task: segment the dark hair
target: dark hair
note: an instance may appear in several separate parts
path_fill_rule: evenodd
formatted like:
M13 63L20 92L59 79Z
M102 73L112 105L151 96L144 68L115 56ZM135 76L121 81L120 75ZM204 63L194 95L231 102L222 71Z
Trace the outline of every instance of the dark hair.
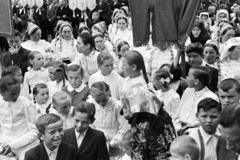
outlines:
M128 64L132 66L132 65L136 65L136 67L138 70L142 70L143 76L147 84L149 82L148 79L145 66L144 60L142 55L137 51L129 51L127 52L122 56L126 59L126 60Z
M21 14L21 18L20 16L21 20L27 21L25 20L29 20L29 16L27 14L23 14L22 16Z
M98 55L97 59L97 63L98 65L102 65L106 59L107 60L112 59L113 61L113 56L107 51L103 51Z
M89 44L92 50L93 49L97 49L95 47L95 43L94 39L90 33L82 32L84 33L79 34L79 36L81 39L84 45L85 45Z
M168 71L160 69L158 69L158 70L154 72L154 78L155 76L156 80L160 80L162 78L166 79L167 78L171 79ZM163 86L166 88L168 88L169 84L166 82L164 82Z
M190 69L190 70L194 70L193 75L194 77L200 81L203 86L207 86L208 88L210 78L209 77L209 69L207 67L203 66L195 65L196 66L192 66Z
M71 64L68 68L67 66L67 73L70 71L75 72L79 71L81 76L83 77L83 69L80 65L74 64L72 66Z
M171 65L167 63L166 63L162 65L161 65L160 69L164 68L166 66L170 68L171 68Z
M22 38L22 35L20 31L16 30L14 30L14 37L18 37Z
M8 66L8 67L4 69L2 73L2 77L9 75L14 76L15 76L16 72L21 71L21 67L20 69L18 66Z
M1 36L0 37L0 47L1 51L3 49L6 51L4 52L8 52L10 48L9 44L6 38Z
M35 87L33 89L33 95L36 96L39 92L40 89L44 89L48 88L47 85L43 84L39 84L35 85Z
M104 38L104 35L102 33L98 32L92 35L95 41L95 38L99 37Z
M117 18L117 24L118 22L118 21L122 19L126 21L127 25L128 24L128 20L127 17L123 16L121 16Z
M79 28L78 33L80 34L84 31L86 30L87 31L90 33L90 29L86 26L83 26Z
M63 72L65 80L66 79L68 79L66 73L66 69L64 65L61 61L54 61L50 63L48 67L54 67L55 69L54 70L54 74L57 72Z
M230 52L234 50L237 46L232 46L228 49Z
M92 88L96 88L105 93L111 90L110 89L110 88L108 84L103 81L99 81L101 82L94 82L96 83L92 84L91 88L94 87Z
M8 89L14 85L16 85L16 84L20 85L18 81L15 77L11 75L8 75L4 77L0 80L0 92L3 93L7 91Z
M120 52L122 47L122 46L127 45L128 45L130 49L130 44L129 46L128 42L123 40L124 41L119 42L116 47L117 48L117 52Z
M240 94L240 84L237 80L232 78L227 78L229 79L226 79L220 82L219 87L218 85L218 89L220 89L224 91L225 92L229 92L229 90L233 89L234 87L236 91Z
M233 103L224 108L220 114L219 120L219 124L223 126L224 128L228 128L233 126L237 124L240 128L240 104L238 103Z
M199 42L195 42L197 43L192 43L187 46L186 49L186 54L188 54L192 52L194 52L202 56L203 54L203 47L201 43Z
M223 33L219 36L222 36L226 34L229 30L233 30L234 32L234 30L233 26L230 26L226 28L220 33Z
M220 53L218 48L219 47L211 43L207 43L206 45L205 43L204 49L207 47L212 47L214 49L218 56L220 55ZM204 50L203 49L203 51L204 51Z
M211 98L206 98L202 100L198 103L197 113L198 112L199 114L200 109L203 109L205 111L210 111L208 110L215 108L213 109L217 109L220 113L222 109L221 106L221 104L215 100Z
M38 51L31 51L28 56L29 61L30 60L33 60L35 57L35 55L40 54L42 54Z
M62 121L62 119L57 115L50 113L51 114L46 114L39 117L36 122L36 126L38 130L41 134L45 134L46 127L51 124L55 123L59 121Z
M90 103L82 101L83 102L78 103L74 108L73 112L73 116L74 116L76 112L86 113L88 114L88 118L93 122L95 120L94 116L95 117L96 110L95 109L95 105L92 103Z

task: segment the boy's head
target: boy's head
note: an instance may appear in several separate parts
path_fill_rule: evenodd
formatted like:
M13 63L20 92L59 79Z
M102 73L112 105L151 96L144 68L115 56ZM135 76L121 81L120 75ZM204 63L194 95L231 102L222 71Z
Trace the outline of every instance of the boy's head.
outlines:
M14 32L14 36L13 37L9 37L8 40L10 46L16 49L20 49L21 47L22 40L22 36L20 32L16 30Z
M86 102L80 102L74 107L73 114L74 126L76 130L78 133L82 133L88 129L89 125L93 123L95 119L94 117L96 112L94 104Z
M63 122L60 117L54 114L46 114L39 117L36 122L36 126L39 132L39 137L45 144L48 148L48 149L52 151L58 147L61 143L63 135Z
M198 160L199 158L199 148L197 144L194 139L189 136L185 135L177 138L173 141L170 147L171 159L172 160Z
M219 115L221 111L221 107L220 103L210 98L205 98L207 99L204 99L199 102L197 111L196 116L201 125L205 132L211 135L215 134L216 130L218 125Z
M187 46L186 48L186 52L188 59L189 63L192 65L200 65L202 64L203 54L203 47L201 43L197 42L196 43L192 43Z
M67 69L67 75L69 82L72 87L73 88L77 88L81 85L83 77L83 70L81 66L77 65L74 64L74 65L69 66Z
M219 97L223 108L224 108L228 105L232 103L239 103L240 99L240 84L237 80L230 78L228 79L226 79L221 82L220 83L218 89Z
M128 156L131 156L132 148L132 144L131 139L133 138L132 131L131 129L129 130L124 134L122 142L123 146L123 149Z
M69 95L65 92L64 91L61 91L57 92L53 95L52 100L53 108L57 110L58 112L59 113L63 115L68 115L69 112L71 108L71 99Z

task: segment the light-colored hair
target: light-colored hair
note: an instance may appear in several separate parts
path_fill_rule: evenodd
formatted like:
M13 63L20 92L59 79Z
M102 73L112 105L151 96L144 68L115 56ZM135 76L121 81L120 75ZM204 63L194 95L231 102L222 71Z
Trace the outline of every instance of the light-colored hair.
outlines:
M63 91L58 91L60 92L57 92L53 95L52 100L53 105L56 105L56 103L61 102L64 100L67 100L71 102L71 98L67 93Z

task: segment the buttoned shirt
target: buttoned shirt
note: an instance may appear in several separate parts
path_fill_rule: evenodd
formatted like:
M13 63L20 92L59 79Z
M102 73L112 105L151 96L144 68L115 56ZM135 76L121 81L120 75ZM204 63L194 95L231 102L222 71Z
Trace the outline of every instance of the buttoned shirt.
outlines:
M84 132L80 133L75 130L75 134L78 146L78 149L80 147L83 140L85 136L88 129L87 128Z
M60 147L58 147L54 150L53 151L49 150L47 146L46 146L44 142L44 146L48 156L49 160L56 160L57 154L58 152L58 148Z

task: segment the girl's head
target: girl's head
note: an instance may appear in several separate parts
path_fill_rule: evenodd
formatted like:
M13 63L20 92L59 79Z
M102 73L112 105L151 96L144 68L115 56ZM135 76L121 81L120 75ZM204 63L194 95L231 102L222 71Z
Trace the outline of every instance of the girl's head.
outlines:
M49 90L47 86L48 85L42 84L37 84L33 89L33 96L36 102L36 103L41 105L46 103L49 99Z
M52 100L53 108L57 110L58 112L59 113L63 115L68 115L69 112L71 108L71 99L69 95L65 92L64 91L61 91L57 92L53 95Z
M68 22L64 22L61 26L60 31L61 34L64 39L69 41L70 40L72 39L72 31L73 31L72 27Z
M191 67L189 71L188 77L187 78L188 82L188 86L189 88L193 88L197 89L199 87L204 87L208 86L209 82L209 71L207 67L203 66L196 65L196 66Z
M78 36L77 41L78 45L77 43L77 48L79 53L83 53L83 54L87 55L91 53L91 51L95 49L95 43L94 39L90 33L89 33L83 32L85 33L82 33Z
M217 42L211 41L209 41L204 47L204 52L203 50L204 56L205 61L209 64L214 64L217 60L217 58L218 60L220 55Z
M168 71L170 74L171 66L171 65L167 63L163 64L160 68L160 69Z
M118 41L116 45L116 49L117 53L120 58L128 51L129 51L130 47L130 44L129 46L128 42L121 40L122 41Z
M153 76L153 82L154 86L158 89L162 89L163 87L167 89L168 88L169 88L170 81L171 81L169 72L165 70L161 69L160 69L156 71Z
M104 41L105 43L104 39L104 35L102 33L98 32L96 33L94 33L93 36L95 44L97 50L101 51L105 49L105 46Z
M29 34L31 40L37 42L41 39L42 32L40 28L36 25L33 25L33 27L32 25L28 31L28 35Z
M67 77L65 67L63 63L59 61L54 61L50 63L48 67L49 75L51 80L53 81L57 81L59 82L63 80L64 78L67 79Z
M145 65L143 57L139 52L135 51L127 51L129 52L125 52L127 53L123 55L123 61L122 59L123 64L123 68L125 75L127 75L131 77L135 77L133 76L137 75L142 72L143 75L146 82L147 84L148 82L148 80L146 72Z
M223 43L229 40L229 39L234 37L235 33L233 26L229 25L231 24L225 23L221 26L220 31L220 42Z
M109 52L105 51L102 52L98 55L97 60L98 67L103 75L106 76L110 74L111 74L111 73L113 69L113 64L114 60L112 56Z
M109 99L109 98L111 95L111 93L109 85L102 81L101 82L97 82L92 85L90 89L90 93L93 97L95 99L96 103L100 104L99 105L104 107L107 103Z
M202 21L198 19L196 20L195 21L192 31L192 35L196 38L198 38L200 36L201 32L204 27L204 25Z
M79 87L82 83L83 75L83 70L81 66L77 65L73 64L75 65L72 65L68 67L67 68L67 76L70 84L74 89Z
M2 73L2 77L9 75L13 76L17 79L19 83L22 83L23 82L23 78L21 69L17 66L10 66L6 68L5 69Z
M112 24L114 24L119 16L121 16L125 15L124 11L123 10L115 9L112 15L112 19L111 17L112 21Z
M240 42L239 45L230 47L228 50L230 53L229 55L232 60L238 60L240 56Z
M86 26L85 25L80 27L79 26L78 33L80 34L86 32L86 33L90 33L90 29Z
M121 16L117 18L117 25L118 29L121 29L119 30L123 31L127 28L128 24L128 20L126 16Z
M229 15L228 11L224 9L221 9L217 11L216 19L218 23L219 22L223 20L228 21L229 21Z
M14 102L18 99L20 92L20 85L18 81L14 76L8 75L4 77L3 77L0 82L0 91L2 96L5 101L9 101Z
M29 61L32 65L33 69L36 70L41 69L39 68L43 67L44 63L44 59L42 54L39 52L37 51L33 51L29 53L28 57Z

